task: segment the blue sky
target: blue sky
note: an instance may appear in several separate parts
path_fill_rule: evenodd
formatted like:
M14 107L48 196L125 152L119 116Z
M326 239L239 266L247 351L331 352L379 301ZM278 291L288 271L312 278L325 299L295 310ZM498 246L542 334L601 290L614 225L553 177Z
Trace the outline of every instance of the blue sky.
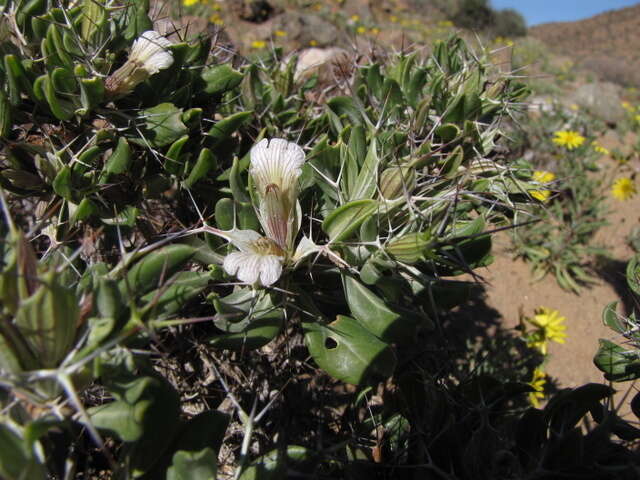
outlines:
M629 6L640 3L638 0L492 0L491 3L496 9L509 8L513 8L519 11L525 18L529 25L535 25L541 23L560 21L571 21L586 18L608 10L623 8Z

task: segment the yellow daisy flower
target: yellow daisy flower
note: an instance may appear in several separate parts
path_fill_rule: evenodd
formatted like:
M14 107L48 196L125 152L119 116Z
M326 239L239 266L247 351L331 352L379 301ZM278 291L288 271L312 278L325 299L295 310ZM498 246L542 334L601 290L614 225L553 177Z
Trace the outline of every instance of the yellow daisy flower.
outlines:
M534 171L532 178L535 181L541 183L548 183L553 181L556 177L554 173L546 171ZM533 190L528 193L534 198L542 202L546 202L551 195L551 191L547 190Z
M366 28L364 26L360 26L356 28L356 33L361 34L367 33L366 32Z
M610 155L610 151L606 148L602 146L595 140L592 143L593 149L597 152L604 155Z
M183 5L186 6L191 6L195 5L199 3L199 0L183 0Z
M283 37L287 36L287 32L282 30L277 30L274 32L276 37Z
M558 145L566 147L568 150L572 150L580 146L585 142L585 138L577 132L573 131L556 131L554 134L553 142Z
M378 35L380 33L380 29L376 27L374 27L370 29L370 33L373 35Z
M314 47L318 45L318 42L315 40L310 40L309 43L310 46Z
M358 22L360 19L359 15L355 14L350 17L351 21L356 22Z
M567 336L565 332L567 328L563 323L567 318L560 316L558 311L543 307L539 307L535 312L534 318L526 317L525 320L535 327L528 343L529 347L537 348L543 355L547 355L547 341L553 341L563 344Z
M544 389L546 382L546 374L540 368L536 368L533 373L533 377L529 384L535 391L529 393L528 397L530 402L535 408L539 408L540 402L544 397Z
M627 200L631 198L637 193L637 189L634 182L631 178L626 177L622 177L617 179L613 184L611 190L611 195L617 200L623 201Z
M255 49L260 49L265 48L267 44L265 41L261 40L255 40L251 43L251 47Z
M389 20L393 23L397 23L399 19L397 16L393 15L392 14L389 18Z

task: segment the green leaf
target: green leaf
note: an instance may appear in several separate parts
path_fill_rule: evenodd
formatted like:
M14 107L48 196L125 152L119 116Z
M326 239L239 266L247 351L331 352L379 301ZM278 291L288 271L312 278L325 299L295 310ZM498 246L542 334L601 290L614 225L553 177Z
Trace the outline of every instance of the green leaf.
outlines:
M396 363L395 357L389 345L380 340L352 318L339 315L335 321L327 325L308 322L303 323L306 344L312 357L319 367L338 380L357 385L365 382L370 379L387 378L392 374Z
M263 292L256 294L249 289L243 289L223 299L214 299L214 304L218 313L214 321L217 327L227 332L210 338L209 342L213 347L236 350L250 350L262 347L274 339L280 332L284 324L284 310L274 305L270 294Z
M388 307L383 300L353 277L344 275L343 279L346 299L351 312L358 322L370 332L386 342L405 341L410 340L415 332L416 324Z
M126 450L129 466L134 477L141 475L150 469L162 456L173 440L180 425L180 401L177 393L166 380L145 376L127 382L110 385L110 390L116 399L114 402L88 409L91 420L98 429L115 436L126 442L135 442Z
M294 471L311 474L313 466L316 462L314 453L307 448L300 446L290 445L283 449L277 449L273 450L253 461L240 475L239 480L282 480L287 477L287 472L289 468Z
M628 329L622 321L620 320L621 316L617 312L617 306L618 302L610 302L604 309L602 313L602 317L603 323L616 332L620 334L624 334Z
M37 357L43 368L52 368L57 367L59 363L69 352L73 344L80 314L75 292L63 285L59 274L52 270L42 277L40 285L34 294L22 302L16 315L15 323Z
M65 199L71 201L74 199L72 198L73 192L73 188L71 180L71 170L66 164L57 174L55 178L52 183L52 187L55 193Z
M27 449L25 444L19 436L8 427L2 423L0 423L0 455L0 476L8 480L18 480L22 479L45 480L47 476L43 466L37 463L37 461Z
M212 95L219 95L236 87L240 84L243 78L243 75L226 64L222 64L204 69L201 74L201 77L205 84L204 92Z
M353 97L339 96L338 97L334 97L327 101L327 105L330 110L339 117L344 115L349 119L349 123L353 125L358 125L362 123L362 116L358 107L356 106Z
M235 220L235 203L233 199L229 198L222 198L215 204L214 216L217 226L223 230L230 230L234 228Z
M191 452L180 450L173 455L172 466L168 469L166 479L169 480L216 480L217 476L217 453L210 448L205 448L197 452Z
M181 152L183 147L189 139L189 135L184 135L174 142L171 145L165 156L164 166L166 171L172 174L177 175L181 174L184 166L184 161L181 156Z
M143 131L144 139L135 139L135 142L146 146L145 140L155 147L161 147L171 144L187 133L187 128L182 121L182 110L171 103L163 103L143 111L141 117L146 122L146 129Z
M375 194L378 181L378 167L380 162L377 151L377 143L375 138L372 138L370 145L358 174L357 179L353 188L349 193L351 200L366 199L371 198Z
M250 111L240 112L224 118L213 125L207 134L211 139L211 147L215 146L227 139L237 130L251 119L254 112Z
M638 352L634 350L627 350L608 340L599 339L599 348L594 358L594 362L597 367L605 373L605 378L610 381L619 382L632 380L640 378L640 360L638 357Z
M350 202L338 208L329 214L323 222L322 227L323 231L329 236L331 242L335 242L344 240L348 238L359 228L361 224L377 211L379 203L371 199L363 199Z
M142 302L148 304L148 308L154 318L162 319L175 314L188 302L198 296L204 289L208 285L209 277L208 273L191 272L181 272L175 275L171 282L171 285L165 288L164 286L156 291L152 291L141 298Z
M206 177L208 173L216 168L216 159L211 150L207 148L203 148L201 151L195 164L189 173L188 177L182 182L183 186L187 188L191 188L196 183L200 180Z
M159 287L161 280L168 281L170 277L180 270L191 260L195 253L194 248L187 245L183 245L177 244L168 246L149 253L141 260L131 267L125 278L120 283L119 287L121 292L125 293L129 291L139 294L143 294L155 288Z
M626 272L626 277L628 285L635 294L640 295L640 255L635 255L627 265Z
M132 158L129 144L125 137L119 137L117 146L105 163L101 173L99 182L102 184L109 182L112 175L118 175L127 172L130 166Z

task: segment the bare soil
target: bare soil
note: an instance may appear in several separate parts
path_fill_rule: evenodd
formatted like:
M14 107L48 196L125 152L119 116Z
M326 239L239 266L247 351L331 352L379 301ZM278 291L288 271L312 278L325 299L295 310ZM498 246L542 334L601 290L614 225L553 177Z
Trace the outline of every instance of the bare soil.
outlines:
M487 282L485 299L487 306L500 312L504 328L512 328L518 325L520 312L530 316L537 307L544 306L558 310L566 319L568 337L565 344L552 343L549 348L549 357L544 369L557 383L558 388L579 386L589 382L607 383L602 374L594 365L593 358L598 348L598 339L602 338L617 342L621 342L621 337L602 324L602 310L608 303L619 300L619 313L628 313L633 306L625 278L626 264L635 252L626 243L627 235L640 224L640 195L625 202L609 199L611 212L607 218L609 225L600 230L595 239L597 243L606 247L610 255L610 259L601 259L598 263L599 282L591 287L585 287L579 295L562 290L551 275L534 284L531 280L530 266L521 260L515 260L509 251L510 243L508 235L496 236L494 245L496 261L481 273ZM630 413L629 402L640 388L640 383L626 382L612 385L617 391L614 402L621 405L619 415L626 416ZM613 159L603 159L605 174L613 168ZM624 396L630 388L629 396Z

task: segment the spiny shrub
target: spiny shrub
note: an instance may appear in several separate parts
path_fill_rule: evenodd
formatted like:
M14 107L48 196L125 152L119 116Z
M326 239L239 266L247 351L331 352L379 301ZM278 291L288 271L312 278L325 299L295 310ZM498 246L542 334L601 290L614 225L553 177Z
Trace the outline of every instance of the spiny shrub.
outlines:
M334 96L321 105L307 99L314 81L298 84L295 58L284 63L276 50L272 57L233 66L218 61L207 37L169 41L154 30L148 3L89 0L72 4L37 0L1 3L9 34L2 42L1 113L4 154L0 174L4 215L0 285L1 475L6 478L90 475L101 469L122 478L216 478L218 452L224 448L232 458L218 474L245 478L284 478L289 467L306 473L332 472L343 477L361 467L373 468L378 417L367 415L374 390L401 384L400 373L448 387L466 384L453 370L474 374L446 356L443 315L464 301L470 284L449 279L491 263L491 225L513 215L512 208L535 183L522 179L496 148L503 140L502 121L516 111L528 89L490 67L483 52L473 53L459 37L437 43L430 58L409 52L358 68L347 82L350 95ZM330 410L311 385L304 416L274 418L270 409L288 393L289 382L304 396L303 376L344 390L338 406L351 412L334 423L320 420ZM189 407L191 376L171 373L207 363L211 376L196 409ZM282 422L304 422L310 415L315 425L296 437ZM258 379L265 388L234 388L225 378ZM224 435L231 420L221 402L227 398L237 415L231 438ZM406 457L408 466L422 461L424 449L409 449ZM429 417L408 415L417 429ZM426 342L432 342L437 355L423 355ZM243 407L253 396L253 408Z

